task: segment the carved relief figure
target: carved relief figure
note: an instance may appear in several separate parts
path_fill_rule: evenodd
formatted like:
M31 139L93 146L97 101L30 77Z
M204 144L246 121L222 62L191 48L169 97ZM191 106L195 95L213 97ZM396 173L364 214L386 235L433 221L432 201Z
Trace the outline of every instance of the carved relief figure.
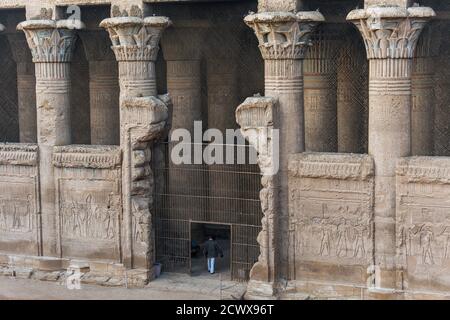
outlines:
M444 251L443 258L445 259L449 258L450 250L449 252L450 246L450 228L449 226L445 226L443 231L442 234L445 238Z
M84 239L93 239L110 240L114 239L116 235L115 228L115 222L117 218L119 209L113 199L115 194L109 193L107 201L101 200L97 200L95 195L89 194L84 196L84 201L79 202L75 200L68 202L63 201L61 205L62 231L63 236L67 238Z
M424 225L422 228L420 232L420 245L422 253L422 264L428 264L433 265L434 263L432 247L432 242L434 239L434 235L431 227L429 226Z
M138 207L135 202L133 205L133 217L134 235L135 241L139 242L143 242L145 241L145 237L146 223L144 213L141 209L140 211Z
M32 230L31 216L33 213L34 208L33 205L33 197L29 194L26 199L26 200L14 198L4 199L0 199L0 230L11 232L28 232Z
M337 228L337 246L336 255L339 257L345 257L347 254L348 233L347 223L345 219L341 218Z
M353 253L353 257L360 258L361 258L365 257L366 253L364 242L364 238L369 237L370 237L370 230L368 227L368 221L365 223L362 222L362 219L358 219L358 220L353 226L353 230L355 237L354 247Z

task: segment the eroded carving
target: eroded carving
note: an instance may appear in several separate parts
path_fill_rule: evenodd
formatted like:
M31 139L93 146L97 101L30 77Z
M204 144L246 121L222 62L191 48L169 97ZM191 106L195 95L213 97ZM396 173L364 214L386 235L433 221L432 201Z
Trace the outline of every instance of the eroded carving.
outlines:
M267 60L286 59L300 59L304 58L307 48L311 45L310 38L312 32L319 22L324 21L324 17L317 11L303 11L295 13L281 12L267 12L250 15L244 18L245 23L253 29L259 41L259 45L263 58Z
M358 28L363 37L366 47L368 59L383 59L390 58L401 59L399 58L409 59L413 58L416 45L422 30L427 22L431 17L435 16L435 12L431 8L425 7L412 7L408 8L392 7L382 7L380 6L354 10L347 15L347 20L352 21Z
M33 57L33 62L70 62L72 58L73 47L76 41L75 26L73 20L29 20L20 23L16 29L24 31L27 41ZM85 27L80 20L77 25L81 27Z
M373 198L374 168L373 161L368 155L360 155L312 153L305 153L292 155L289 160L289 209L290 241L289 246L290 258L290 278L300 280L304 277L314 277L315 271L318 278L322 278L320 267L329 268L334 266L337 273L340 266L366 268L372 260L374 231L373 226ZM307 271L309 263L317 263L316 270ZM362 277L352 281L363 282Z
M140 17L119 17L106 19L101 22L100 26L106 29L109 33L112 43L112 48L116 56L117 61L155 61L159 50L159 43L161 36L163 30L172 24L167 17L155 17L138 18Z

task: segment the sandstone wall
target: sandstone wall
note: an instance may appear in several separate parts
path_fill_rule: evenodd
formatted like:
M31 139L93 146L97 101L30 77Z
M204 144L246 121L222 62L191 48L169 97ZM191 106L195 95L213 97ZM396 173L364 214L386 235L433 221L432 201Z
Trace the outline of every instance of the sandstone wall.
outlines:
M67 258L105 259L120 262L120 218L122 210L121 191L121 153L119 147L87 146L54 147L53 162L55 167L56 207L56 212L58 224L57 232L59 240L59 251L61 256Z
M412 294L417 294L417 292L448 293L450 289L450 158L442 157L414 157L401 159L397 165L397 247L398 269L404 272L400 274L398 282L402 282L402 289Z
M40 219L37 158L37 146L28 144L4 144L0 146L0 251L36 255L40 254Z
M373 262L373 246L374 236L373 223L374 167L372 158L367 155L359 155L316 153L293 154L289 160L289 258L290 280L311 281L323 281L354 286L365 286L368 278L367 272Z

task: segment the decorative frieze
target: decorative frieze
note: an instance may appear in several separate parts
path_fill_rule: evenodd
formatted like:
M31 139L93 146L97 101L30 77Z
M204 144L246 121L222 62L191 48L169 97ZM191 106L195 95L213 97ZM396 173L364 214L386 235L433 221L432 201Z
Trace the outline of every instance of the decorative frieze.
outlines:
M37 166L38 153L38 149L37 145L27 144L0 144L0 165L12 165L33 166Z
M60 147L54 147L53 158L53 165L62 168L87 168L98 169L117 168L121 163L121 153L119 147L93 146L64 146Z
M370 156L364 155L353 155L329 153L305 153L293 155L290 159L289 164L289 175L295 177L315 178L345 180L366 180L369 178L374 176L374 169L373 160Z
M450 174L449 159L445 157L412 157L410 158L402 158L397 163L397 169L396 171L397 177L402 177L409 183L438 184L450 184Z

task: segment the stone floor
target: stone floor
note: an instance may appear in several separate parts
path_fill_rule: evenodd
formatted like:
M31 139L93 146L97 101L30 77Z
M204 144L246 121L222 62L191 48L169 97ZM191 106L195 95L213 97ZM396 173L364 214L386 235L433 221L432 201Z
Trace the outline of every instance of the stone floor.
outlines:
M57 282L43 281L28 279L21 279L4 276L0 277L0 300L16 299L71 300L83 300L90 299L107 300L111 299L126 300L152 300L156 299L165 300L183 300L181 299L199 300L241 299L245 291L246 285L247 284L229 281L220 281L220 274L208 275L210 274L193 277L184 274L166 273L159 278L150 283L147 287L140 289L128 289L121 287L106 287L82 284L80 289L69 290L65 285Z

